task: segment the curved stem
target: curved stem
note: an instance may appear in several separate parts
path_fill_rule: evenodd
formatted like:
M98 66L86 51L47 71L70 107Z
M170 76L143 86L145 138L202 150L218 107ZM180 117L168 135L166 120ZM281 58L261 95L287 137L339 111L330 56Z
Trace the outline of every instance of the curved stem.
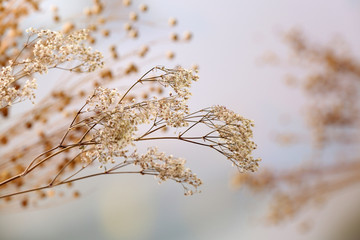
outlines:
M140 79L135 82L125 93L119 101L118 103L119 105L126 96L138 83L142 82L142 79L148 74L155 69L157 68L155 67L153 67L144 74L142 75Z
M32 192L36 191L50 188L61 185L77 181L82 180L88 178L92 178L92 177L105 175L112 174L140 174L144 175L145 174L149 175L153 175L155 174L145 173L142 171L125 171L123 172L104 172L92 174L80 177L77 178L64 181L51 185L52 184L48 184L44 186L30 189L13 193L8 194L0 196L0 199L3 198L14 196L18 195Z

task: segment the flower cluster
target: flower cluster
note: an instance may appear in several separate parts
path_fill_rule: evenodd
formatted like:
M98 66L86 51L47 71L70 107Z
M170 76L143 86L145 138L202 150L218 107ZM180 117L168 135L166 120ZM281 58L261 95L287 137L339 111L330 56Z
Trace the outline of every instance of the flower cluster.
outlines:
M32 72L45 73L49 70L47 69L56 67L67 62L76 62L79 64L72 69L83 72L91 72L103 66L102 58L103 58L101 53L97 51L92 51L91 47L87 47L81 42L87 39L89 30L85 29L73 32L67 35L55 31L47 30L38 30L31 28L27 30L31 36L35 35L37 36L33 51L34 58L33 60L25 59L25 72Z
M50 68L61 68L66 70L84 72L90 72L95 70L103 65L101 52L96 51L92 51L91 47L87 47L81 42L87 38L88 31L86 29L74 32L68 35L65 35L59 32L47 30L36 30L31 28L27 30L30 34L29 39L36 34L35 39L26 43L24 49L29 48L33 49L31 58L19 59L20 55L13 61L9 61L9 65L1 68L0 77L0 107L2 108L12 104L17 100L21 101L27 98L31 100L35 98L34 90L37 86L35 79L30 76L36 73L43 74L48 72ZM76 67L66 68L65 63L74 63ZM29 78L23 85L18 81L23 78Z
M149 148L147 153L140 155L135 152L131 155L134 160L134 166L140 166L142 173L147 174L154 174L158 178L160 183L169 179L173 180L180 183L190 185L194 187L196 192L197 188L203 183L189 168L185 168L186 160L179 158L175 158L171 155L167 156L164 152L159 152L157 148ZM184 185L185 195L191 195L195 192Z
M12 196L37 191L42 200L46 195L44 190L90 177L111 174L131 174L152 175L160 182L171 180L181 184L185 191L185 195L193 195L202 183L192 171L185 167L185 160L165 154L149 143L160 140L194 143L214 149L231 159L230 142L221 142L220 137L212 138L211 134L220 129L209 126L222 120L205 118L209 113L201 110L194 113L190 112L187 102L191 95L190 88L193 82L198 80L196 69L188 70L178 67L171 69L163 67L154 67L139 79L124 92L120 93L115 89L104 88L107 85L141 71L144 63L154 58L148 56L152 47L164 42L156 36L145 38L154 40L145 42L139 49L124 49L123 41L108 46L110 60L107 67L103 71L93 73L84 78L72 81L53 90L31 110L26 112L16 121L6 126L0 134L0 145L7 145L2 156L4 166L0 173L0 187L6 189L0 196L8 201ZM20 0L13 4L2 4L0 0L0 12L7 20L0 25L1 38L0 45L0 114L10 121L11 105L26 98L32 101L35 97L36 81L37 74L45 74L52 69L59 69L71 72L91 72L103 66L101 53L91 49L86 43L93 46L112 35L112 27L120 24L112 24L113 20L120 20L125 29L125 40L138 39L140 30L147 20L140 15L148 11L147 5L141 4L138 12L132 10L130 0L107 4L100 0L95 0L92 6L85 8L81 26L89 30L76 30L77 22L64 22L56 6L50 7L55 25L62 28L61 32L28 28L28 38L24 44L18 39L23 38L20 19L34 11L41 10L37 0ZM187 31L181 36L172 31L168 40L174 42L182 42L191 40L192 34ZM193 136L194 125L207 124L200 130L211 131L205 135ZM82 99L92 93L95 87L95 92L77 112L72 111ZM25 196L21 201L21 206L25 207L36 202ZM124 58L119 58L118 50L131 61L127 67L122 64ZM122 15L125 6L129 8L128 18L119 17L119 5ZM176 54L172 51L168 51L162 56L173 59ZM97 165L102 170L91 172L84 169ZM168 22L171 28L177 24L176 18L170 18ZM139 152L138 147L143 144L150 148L144 152ZM12 140L16 138L27 140L20 144ZM64 127L65 120L71 120L70 126ZM78 197L79 193L75 191L73 196ZM59 118L60 112L65 118ZM223 132L223 139L228 139Z
M17 100L21 101L27 98L31 100L35 98L34 90L35 88L36 90L37 86L35 79L29 80L26 81L24 86L22 87L19 86L14 84L16 80L13 73L13 69L10 65L6 67L2 67L0 74L0 108L8 106L15 102Z
M123 149L130 145L133 145L134 137L139 125L148 121L150 115L145 111L143 111L139 108L129 105L122 104L114 105L115 101L119 99L120 95L114 89L98 88L95 93L89 104L94 106L86 110L95 114L95 115L87 119L86 123L89 128L94 128L93 140L96 144L96 150L90 154L94 155L90 158L97 158L101 164L105 164L108 162L114 162L114 157L121 157ZM96 130L97 125L102 126Z
M238 114L230 110L223 106L213 106L211 111L214 115L216 119L223 123L219 125L215 124L214 126L220 137L220 146L222 150L226 153L225 155L238 167L243 171L251 171L253 172L257 170L260 159L254 159L251 155L252 151L256 149L256 145L251 139L253 136L252 128L254 125L252 120L246 119Z
M153 71L160 70L165 74L147 77L147 73L141 78L122 96L116 89L98 87L84 107L86 111L79 113L84 116L77 126L85 126L88 139L83 150L86 154L87 158L100 163L102 167L110 163L116 164L109 169L117 169L127 164L133 164L142 168L140 173L154 175L162 181L170 179L183 183L187 196L193 193L184 185L191 185L196 189L202 182L189 170L184 167L185 160L178 159L160 152L155 148L149 148L148 152L142 155L137 153L136 143L141 141L167 139L173 139L206 146L216 150L225 156L241 171L257 171L259 159L254 159L251 155L256 146L251 139L253 136L252 132L253 122L222 106L216 106L191 113L187 104L187 100L190 95L189 88L192 82L199 78L192 72L181 68L169 69L158 67ZM167 97L157 98L156 97L138 102L134 101L125 101L126 96L138 83L153 82L158 83L165 87L170 87L176 92ZM186 128L177 136L152 136L160 130L166 128ZM198 124L205 124L209 132L201 136L187 136ZM148 131L141 131L145 126L149 126ZM114 158L123 159L120 164Z
M155 97L152 99L136 103L123 102L120 93L115 89L110 89L99 87L88 101L88 105L87 112L94 114L86 120L87 127L94 129L93 137L93 141L97 143L96 147L96 151L92 153L103 165L110 161L112 162L114 157L118 157L124 148L130 145L133 145L133 141L137 138L136 133L140 124L148 124L156 119L164 123L169 127L181 127L189 125L185 120L185 115L190 113L185 99L181 99L184 95L175 95L158 99ZM197 80L197 76L186 70L179 68L173 70L162 68L161 69L166 72L166 77L161 76L142 79L140 80L145 82L150 79L159 82L161 85L165 83L164 79L168 79L169 84L165 86L172 86L176 92L183 93L190 85L192 81Z
M148 110L150 110L152 115L157 117L157 118L161 119L165 122L167 126L176 128L188 126L188 122L185 121L185 116L189 113L189 109L187 104L185 100L179 100L178 98L174 97L168 97L158 100L156 100L147 102Z
M158 81L161 83L166 87L171 86L178 95L178 96L182 98L187 99L191 96L191 92L189 90L193 81L197 81L199 77L198 76L193 70L188 70L178 67L180 68L174 69L167 69L163 67L158 68L166 73L160 77L162 78Z
M252 141L253 135L252 128L254 125L252 120L247 119L223 106L215 106L203 109L194 113L190 114L185 117L186 120L193 123L188 129L179 136L182 140L193 142L197 144L204 145L216 150L227 158L242 172L250 171L252 172L256 171L258 167L258 162L262 159L254 159L252 156L252 151L256 149L256 144ZM194 129L195 126L201 124L206 125L210 130L208 133L200 137L187 137L190 129Z
M80 151L74 159L65 161L61 166L60 171L50 184L61 184L84 178L80 177L72 179L73 175L62 181L57 181L65 167L79 160L83 165L80 171L96 161L105 172L91 175L133 173L155 176L160 182L171 180L182 184L186 195L191 195L197 191L202 182L191 170L185 167L185 160L160 152L154 147L149 148L145 154L138 153L137 144L142 141L148 142L161 139L182 141L212 148L226 157L242 171L253 171L257 169L259 159L255 159L250 155L257 146L251 141L253 125L251 121L221 106L207 108L191 113L187 104L187 100L191 94L189 89L193 81L197 81L198 77L194 72L180 68L168 69L161 67L155 67L134 83L124 94L120 94L118 90L98 87L82 108L80 108L59 145L52 150L55 154L65 151L78 149ZM171 88L175 93L170 93L164 97L149 97L140 101L132 100L128 97L133 89L138 85L143 85L148 82ZM205 125L207 129L204 135L194 136L192 131L198 125ZM158 135L159 131L172 128L177 132L175 136ZM140 168L140 171L124 171L120 169L132 165L136 168ZM34 168L43 161L47 160L46 156L40 157ZM161 71L161 75L154 75L157 71Z
M187 110L187 105L171 97L167 98L145 101L139 103L129 104L123 103L118 105L112 106L120 96L115 90L98 88L95 96L90 103L94 104L94 108L87 109L97 114L87 119L86 125L90 128L94 127L95 132L93 136L93 141L97 143L96 148L96 157L102 164L106 164L109 160L113 162L113 158L121 156L122 150L130 145L134 145L134 141L137 137L138 126L142 124L148 124L156 119L161 120L169 126L174 127L184 126L187 124L184 119L184 115ZM100 128L95 128L99 124Z

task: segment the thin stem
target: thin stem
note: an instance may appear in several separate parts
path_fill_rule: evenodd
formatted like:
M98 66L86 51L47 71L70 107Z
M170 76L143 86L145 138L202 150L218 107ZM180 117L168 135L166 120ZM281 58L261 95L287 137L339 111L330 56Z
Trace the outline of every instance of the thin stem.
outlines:
M142 171L126 171L122 172L104 172L92 174L65 181L60 182L52 185L48 184L44 186L30 189L13 193L8 194L0 196L0 199L3 198L9 197L26 193L28 193L44 189L46 189L61 185L77 181L92 177L105 175L110 174L140 174L145 175L143 174L151 175L155 175L153 174L148 174Z
M139 138L134 140L134 141L138 141L155 140L167 140L165 139L179 140L195 144L208 147L213 147L213 145L210 145L193 141L189 140L190 139L202 139L202 137L188 137L184 138L179 136L177 137L161 137L145 138Z
M26 175L32 171L37 167L49 159L57 155L74 147L75 146L70 146L65 148L64 148L46 157L37 163L33 166L32 166L35 161L41 156L45 154L45 153L40 154L38 157L33 160L23 172L8 179L0 183L0 186L15 180ZM60 147L58 146L54 148L46 152L50 152Z
M40 161L31 168L28 169L25 174L27 174L34 170L37 167L49 159L63 152L71 149L75 147L76 147L76 145L74 146L70 146L62 149L52 154L47 157L46 157Z
M75 159L82 153L80 153L78 154L64 165L62 168L56 175L50 183L49 185L52 186L57 178L61 175L61 174L71 163L75 161Z
M63 143L65 140L71 129L77 118L81 113L83 109L87 104L89 102L86 102L79 110L76 115L73 119L67 131L60 142L59 146L61 147L63 144ZM90 98L89 100L90 100L94 97L94 93Z
M140 137L138 138L141 139L146 136L151 134L152 133L157 131L161 129L162 128L166 127L166 125L163 125L159 127L152 130L151 130L153 127L150 128L149 131L148 131ZM153 126L155 126L154 124Z
M140 79L135 82L125 93L119 101L118 103L119 105L126 96L137 84L141 82L144 77L156 68L157 67L153 67L144 74L142 75Z

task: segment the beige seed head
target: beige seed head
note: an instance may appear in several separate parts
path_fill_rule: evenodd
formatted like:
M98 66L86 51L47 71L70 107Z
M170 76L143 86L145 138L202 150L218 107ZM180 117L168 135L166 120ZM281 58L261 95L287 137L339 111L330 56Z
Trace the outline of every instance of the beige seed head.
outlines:
M130 31L132 29L132 25L130 23L126 23L124 24L124 28L126 31Z
M52 12L58 12L58 7L54 5L53 4L50 8Z
M96 39L94 37L90 36L89 35L87 39L90 44L95 44L96 43Z
M145 12L148 10L148 5L144 4L141 4L139 7L140 11Z
M170 39L173 41L177 41L178 39L178 35L175 33L171 33L170 35Z
M175 53L172 51L168 51L166 54L167 58L169 59L173 59L175 57Z
M65 34L70 32L74 30L75 26L73 23L69 22L68 22L64 24L62 30L63 34L64 32Z
M108 29L104 29L103 31L102 29L102 34L104 37L108 37L110 35L110 31Z
M98 23L101 24L105 24L106 23L106 19L104 17L100 17L99 19L98 17Z
M133 38L137 38L138 36L138 31L135 29L131 29L129 32L129 37Z
M144 45L140 48L139 55L140 57L144 57L148 51L149 49L150 48L146 45Z
M172 27L176 25L177 24L177 20L175 18L171 17L172 18L169 18L168 22L169 26L173 26Z
M192 38L192 33L189 31L185 31L183 35L183 39L187 41L191 40Z
M131 5L132 1L130 0L123 0L123 2L122 2L124 6L128 7L129 6Z
M103 10L103 5L99 4L97 4L93 6L91 11L92 11L93 14L100 14Z
M87 7L87 8L84 9L83 12L84 15L88 16L92 15L92 13L91 9Z
M60 19L59 15L55 15L54 14L53 19L55 22L59 22L60 20Z
M97 31L97 25L93 24L92 24L88 26L88 29L91 31Z
M137 21L138 19L138 14L134 12L130 12L129 15L129 19L132 21Z

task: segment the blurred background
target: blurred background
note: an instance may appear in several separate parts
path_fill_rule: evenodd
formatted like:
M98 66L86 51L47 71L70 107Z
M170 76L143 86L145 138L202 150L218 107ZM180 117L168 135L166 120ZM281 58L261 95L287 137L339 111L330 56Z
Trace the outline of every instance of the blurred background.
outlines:
M289 1L283 0L225 1L188 0L176 1L150 0L146 2L134 1L134 6L145 2L149 7L146 17L153 28L165 29L169 16L178 18L176 29L180 32L190 29L194 37L189 43L172 46L177 58L170 60L162 58L152 60L149 65L162 65L171 67L178 64L188 68L197 63L201 80L193 85L190 107L194 110L217 104L224 105L238 113L255 121L254 139L259 148L253 155L263 158L260 167L286 172L314 156L314 149L311 143L311 133L304 117L307 96L300 88L287 86L286 81L289 75L301 76L306 75L308 69L293 69L288 63L291 50L284 40L284 36L295 29L302 32L309 41L325 46L337 42L357 60L360 56L360 0L317 0ZM103 176L75 183L74 187L81 190L81 197L77 199L57 199L40 208L9 210L0 209L0 239L190 239L198 240L221 239L252 239L344 239L345 233L359 237L355 232L360 223L360 208L358 201L360 194L359 183L338 191L326 199L305 208L290 220L275 224L268 221L267 215L273 194L270 188L260 192L233 183L237 172L222 156L212 151L185 144L162 142L160 146L163 151L187 159L187 165L203 180L202 193L186 198L180 186L170 181L158 185L151 176ZM34 24L41 27L50 5L57 4L60 10L70 15L80 11L87 1L43 1L44 14L24 24L24 29ZM300 141L293 145L283 145L276 141L277 134L283 131L302 133ZM165 53L169 46L159 45L156 51ZM112 34L109 41L116 41L117 34Z

